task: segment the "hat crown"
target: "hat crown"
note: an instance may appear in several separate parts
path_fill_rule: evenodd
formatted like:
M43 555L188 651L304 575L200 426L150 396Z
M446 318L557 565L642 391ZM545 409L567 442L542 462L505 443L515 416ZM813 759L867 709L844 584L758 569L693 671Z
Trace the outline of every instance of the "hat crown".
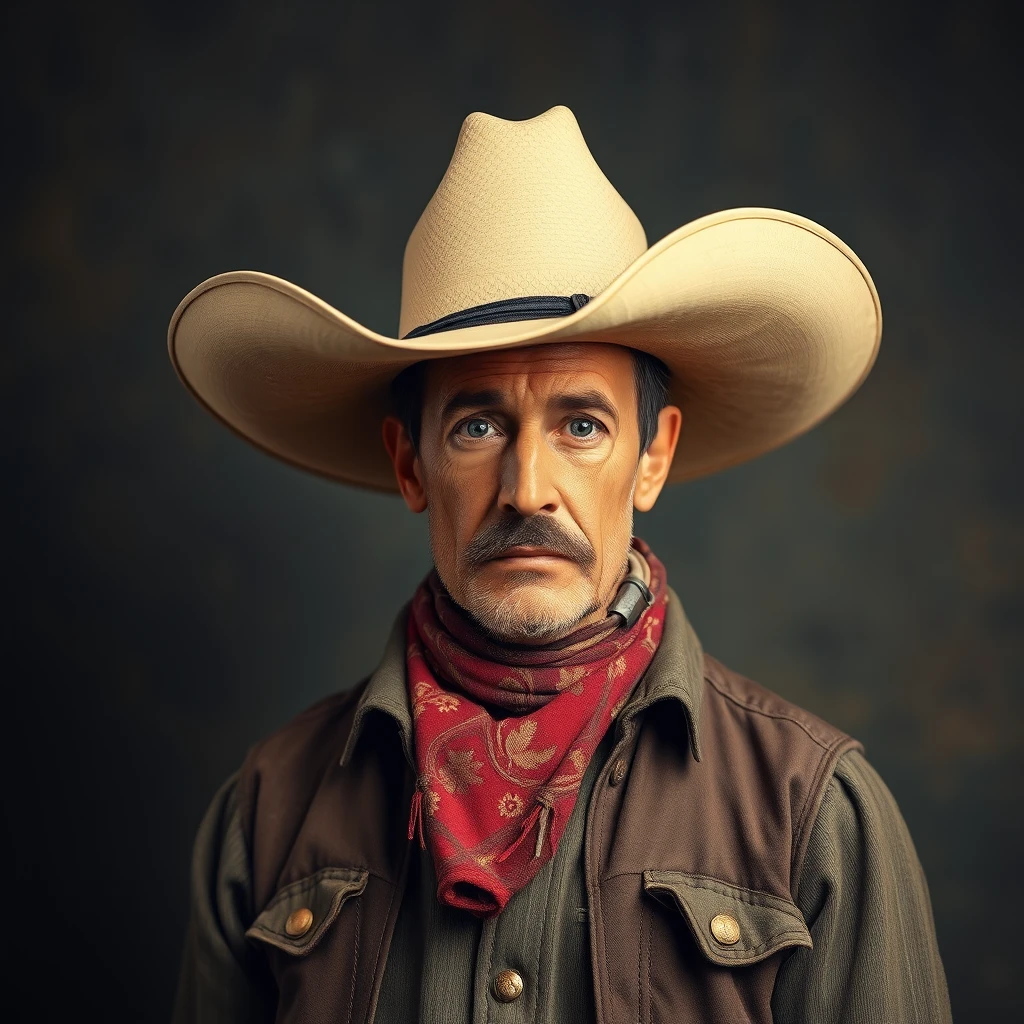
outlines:
M448 314L496 300L538 295L598 294L648 248L645 233L637 217L601 171L586 144L574 115L566 106L556 106L529 120L508 121L480 112L470 114L463 123L450 164L410 236L405 249L399 336Z

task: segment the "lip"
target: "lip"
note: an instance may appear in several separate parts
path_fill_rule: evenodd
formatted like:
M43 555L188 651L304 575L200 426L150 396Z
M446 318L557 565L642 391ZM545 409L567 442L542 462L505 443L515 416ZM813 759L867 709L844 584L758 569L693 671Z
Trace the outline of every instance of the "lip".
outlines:
M516 546L508 549L489 561L495 562L506 561L528 561L549 560L570 561L563 554L541 547Z

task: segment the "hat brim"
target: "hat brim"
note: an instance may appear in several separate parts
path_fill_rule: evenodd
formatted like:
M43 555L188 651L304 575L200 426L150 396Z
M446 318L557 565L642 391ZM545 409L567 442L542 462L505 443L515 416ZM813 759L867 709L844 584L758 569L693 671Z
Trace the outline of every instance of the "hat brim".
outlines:
M614 343L652 353L672 370L671 401L683 409L683 426L668 482L690 480L736 465L785 444L823 420L858 388L875 360L881 335L881 311L876 289L863 263L839 238L813 222L782 210L748 208L723 211L688 223L657 242L576 313L566 317L463 328L405 341L375 333L305 290L271 275L247 271L221 274L200 284L181 301L170 322L167 347L178 376L203 406L242 437L281 460L332 479L384 492L398 490L380 434L380 421L391 409L390 382L403 368L417 361L508 347L579 341Z

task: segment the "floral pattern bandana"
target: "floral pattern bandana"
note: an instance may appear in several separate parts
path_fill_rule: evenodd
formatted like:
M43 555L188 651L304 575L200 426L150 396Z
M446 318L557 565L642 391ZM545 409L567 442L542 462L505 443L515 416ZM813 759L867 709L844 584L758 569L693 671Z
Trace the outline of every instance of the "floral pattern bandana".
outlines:
M616 614L543 648L500 644L485 638L448 596L434 570L414 594L407 623L407 676L412 708L417 782L410 814L409 835L431 851L438 882L438 900L486 918L499 914L513 894L526 885L555 853L578 794L581 780L595 749L650 662L661 638L667 592L664 567L638 538L632 546L647 562L654 601L628 630Z

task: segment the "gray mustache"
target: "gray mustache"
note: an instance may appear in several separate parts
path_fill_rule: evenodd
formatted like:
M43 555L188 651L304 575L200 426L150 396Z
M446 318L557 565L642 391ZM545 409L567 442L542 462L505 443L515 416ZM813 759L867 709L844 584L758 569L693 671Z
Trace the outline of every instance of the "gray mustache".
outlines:
M544 547L576 563L588 572L595 565L596 557L590 545L582 539L571 535L552 519L544 515L535 515L528 517L502 518L482 528L467 547L465 557L472 564L477 565L499 556L510 548L519 546Z

